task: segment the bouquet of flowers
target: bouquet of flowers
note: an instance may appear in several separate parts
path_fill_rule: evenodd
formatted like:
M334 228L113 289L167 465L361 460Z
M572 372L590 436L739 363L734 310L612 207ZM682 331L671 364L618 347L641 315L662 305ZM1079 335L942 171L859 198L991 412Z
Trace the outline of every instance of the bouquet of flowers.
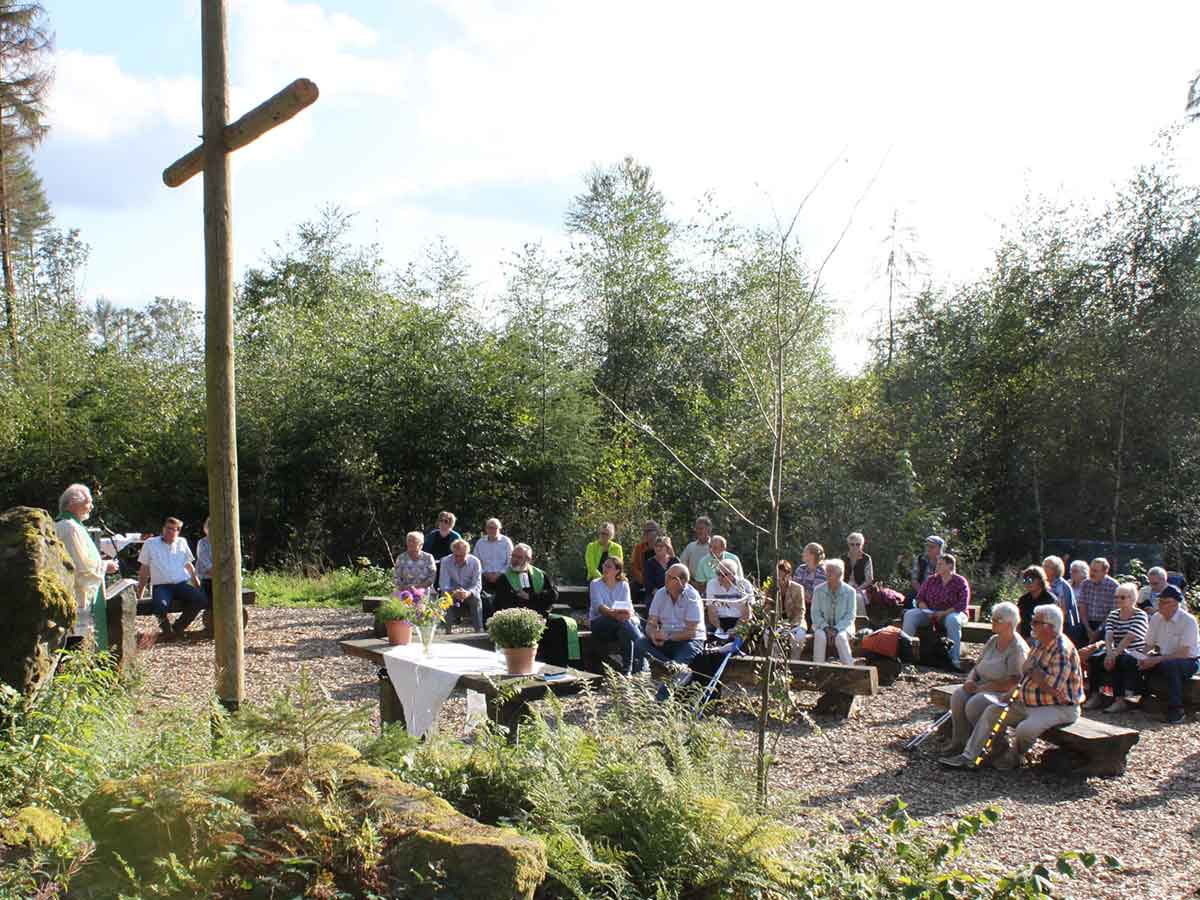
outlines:
M453 604L450 593L444 593L439 596L430 588L409 588L394 593L391 606L395 613L394 617L407 621L418 628L436 626L443 621L445 613Z

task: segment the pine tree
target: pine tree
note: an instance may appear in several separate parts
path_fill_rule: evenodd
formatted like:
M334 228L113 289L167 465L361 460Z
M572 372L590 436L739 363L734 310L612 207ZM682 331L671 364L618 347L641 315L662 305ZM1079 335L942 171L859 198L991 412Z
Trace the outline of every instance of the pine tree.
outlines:
M48 58L53 45L45 11L40 3L0 1L0 266L3 270L7 328L14 369L19 365L18 333L15 307L16 293L12 247L14 219L13 190L9 183L11 170L10 157L22 149L35 146L47 132L45 98L53 74Z

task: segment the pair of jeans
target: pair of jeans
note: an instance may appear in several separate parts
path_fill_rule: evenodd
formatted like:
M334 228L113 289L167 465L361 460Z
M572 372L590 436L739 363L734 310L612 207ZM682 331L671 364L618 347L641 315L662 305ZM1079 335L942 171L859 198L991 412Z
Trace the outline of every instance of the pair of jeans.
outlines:
M684 664L690 664L703 650L703 641L698 639L683 641L665 640L661 646L657 646L647 637L642 637L638 644L638 648L643 656L650 656L662 662L672 662Z
M644 657L639 648L640 644L644 637L637 620L632 618L624 621L606 616L600 616L590 620L589 625L593 640L617 643L621 655L623 671L626 675L640 673L645 667Z
M1160 673L1165 680L1167 691L1167 705L1170 712L1181 710L1183 706L1183 682L1196 674L1200 663L1197 658L1176 658L1165 659L1150 671Z
M942 617L941 622L947 636L951 640L950 659L952 664L956 666L960 664L961 630L963 625L967 620L966 613L954 612ZM918 628L931 622L933 615L933 611L926 609L910 609L904 613L902 624L902 631L911 636L915 635Z
M1093 693L1098 692L1103 684L1107 682L1112 684L1114 699L1120 699L1129 694L1138 694L1144 690L1144 681L1135 659L1126 653L1119 654L1113 670L1106 669L1104 664L1108 654L1104 652L1098 652L1091 655L1088 660L1088 678Z
M202 591L186 580L172 584L159 584L152 587L151 598L154 614L164 619L177 599L184 609L174 624L175 631L183 632L203 609L211 608L211 602Z

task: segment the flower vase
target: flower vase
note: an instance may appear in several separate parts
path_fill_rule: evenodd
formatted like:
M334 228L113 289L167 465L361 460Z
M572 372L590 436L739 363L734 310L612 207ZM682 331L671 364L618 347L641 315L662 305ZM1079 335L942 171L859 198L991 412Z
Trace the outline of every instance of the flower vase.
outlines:
M418 626L421 641L424 655L430 655L432 652L432 646L437 625L435 622Z

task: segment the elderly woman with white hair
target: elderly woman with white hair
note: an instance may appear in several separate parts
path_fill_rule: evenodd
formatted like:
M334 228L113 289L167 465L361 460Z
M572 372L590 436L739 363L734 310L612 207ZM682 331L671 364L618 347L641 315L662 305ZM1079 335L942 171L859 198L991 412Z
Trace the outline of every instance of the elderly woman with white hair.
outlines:
M952 734L943 751L947 756L940 761L950 767L965 767L977 757L989 734L978 727L983 713L996 697L1007 697L1017 685L1029 648L1019 633L1020 615L1017 604L1002 601L993 607L991 617L992 636L985 645L979 658L962 685L955 690L951 700Z
M706 616L708 625L714 632L720 630L728 633L750 617L750 602L754 593L752 585L738 573L737 566L731 561L722 559L717 565L715 577L709 580L706 587L705 599Z
M71 484L59 498L59 513L55 521L55 532L66 548L74 565L74 578L71 586L77 613L72 635L82 636L93 630L98 646L107 648L106 610L102 591L105 574L117 571L117 562L103 560L92 538L82 523L89 518L93 507L92 493L84 484Z
M873 562L871 556L865 552L865 538L863 533L855 531L847 535L847 552L842 558L845 569L845 580L857 593L857 613L865 616L867 599L865 590L874 580Z
M394 568L394 581L398 591L420 588L424 589L433 587L437 572L437 562L431 554L422 550L425 538L421 531L411 531L406 536L406 551L397 557Z
M1021 679L1011 695L1005 724L1016 727L1014 745L995 755L991 764L998 769L1011 769L1019 767L1025 754L1031 749L1039 736L1050 728L1071 723L1078 719L1083 698L1083 675L1076 646L1063 634L1063 614L1057 603L1039 605L1034 609L1032 623L1036 645L1029 653L1022 667ZM984 710L976 724L976 732L986 737L996 726L1004 706L994 702ZM963 754L967 759L963 766L972 769L981 763L982 743L977 749L972 743Z

